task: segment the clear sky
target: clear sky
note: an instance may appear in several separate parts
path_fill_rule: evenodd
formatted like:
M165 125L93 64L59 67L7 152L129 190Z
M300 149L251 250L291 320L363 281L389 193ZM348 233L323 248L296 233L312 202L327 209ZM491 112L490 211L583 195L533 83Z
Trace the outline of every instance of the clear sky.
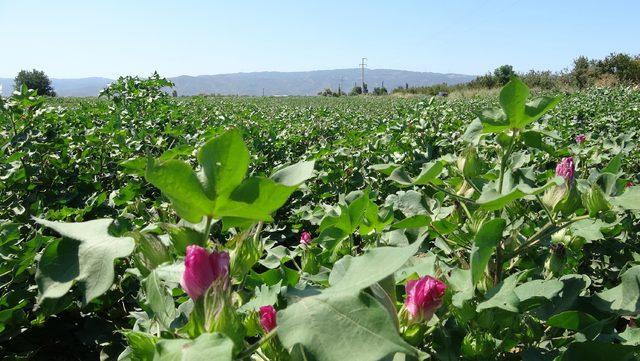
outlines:
M369 68L383 68L471 74L481 74L504 63L512 64L519 71L538 69L560 70L570 66L573 59L581 54L591 57L602 57L611 52L640 53L640 0L486 0L392 1L274 0L270 1L138 0L83 1L59 0L0 0L0 77L13 77L22 68L42 68L50 77L72 77L134 75L147 75L156 70L164 76L211 74L270 70L291 71L345 68L356 67L362 57L368 57Z

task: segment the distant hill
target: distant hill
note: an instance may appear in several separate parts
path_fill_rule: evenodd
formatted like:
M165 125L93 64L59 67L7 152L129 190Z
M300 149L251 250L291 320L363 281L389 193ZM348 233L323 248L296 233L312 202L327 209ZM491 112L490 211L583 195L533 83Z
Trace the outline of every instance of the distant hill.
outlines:
M265 95L314 95L326 88L332 88L335 92L341 82L344 91L348 92L356 83L360 84L360 69L355 68L351 69L324 70L299 72L259 72L190 76L186 75L170 78L176 85L178 95L217 94L262 95L263 91ZM365 69L365 79L370 90L383 84L390 91L399 86L424 86L445 83L452 85L472 81L476 76L471 75L435 73L385 69ZM93 77L77 79L52 79L53 87L59 96L96 96L102 88L114 80L103 78ZM0 78L4 95L10 94L13 90L13 79Z

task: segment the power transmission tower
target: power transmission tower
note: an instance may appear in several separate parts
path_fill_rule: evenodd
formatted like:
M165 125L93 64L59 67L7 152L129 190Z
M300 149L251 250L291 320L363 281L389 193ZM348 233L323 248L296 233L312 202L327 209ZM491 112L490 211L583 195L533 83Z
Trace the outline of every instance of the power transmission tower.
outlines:
M362 58L362 61L360 65L361 69L361 75L362 89L364 93L365 83L364 78L364 74L365 68L367 64L366 65L367 58Z

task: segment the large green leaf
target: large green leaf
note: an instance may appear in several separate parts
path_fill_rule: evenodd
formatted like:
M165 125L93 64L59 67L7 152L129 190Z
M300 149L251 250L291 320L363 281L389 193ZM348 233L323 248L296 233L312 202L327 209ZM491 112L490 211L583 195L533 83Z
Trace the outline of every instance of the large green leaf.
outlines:
M440 174L444 168L444 163L442 160L438 160L423 164L420 174L414 178L409 175L403 167L398 167L392 172L388 178L403 186L420 185L426 185L432 183Z
M202 167L205 176L204 187L207 194L211 199L216 199L216 197L228 195L242 182L248 169L250 159L249 152L243 141L239 130L233 129L209 141L198 151L198 160Z
M331 286L325 292L338 292L356 293L365 288L382 280L392 274L406 263L408 259L416 253L422 242L419 240L408 246L404 247L380 247L372 249L357 257L345 257L336 263L332 271L329 279Z
M499 133L509 129L522 129L527 125L541 118L544 114L557 105L562 96L551 97L545 96L533 99L527 102L529 91L528 87L517 77L513 77L502 89L499 96L499 100L501 109L491 109L483 111L478 117L483 126L483 133Z
M517 286L514 290L520 302L519 306L521 311L525 311L529 309L537 307L557 296L563 290L563 283L557 279L541 280L539 279L526 282Z
M203 333L194 340L182 339L164 339L158 342L156 346L156 351L154 356L154 360L159 361L232 361L233 341L223 335L216 333Z
M559 361L582 361L586 360L593 361L609 361L614 360L619 361L623 361L635 359L634 355L638 348L633 346L591 341L587 341L583 342L573 342L568 346L566 350L559 359Z
M566 311L559 314L553 316L547 321L547 325L549 326L571 330L578 331L582 330L596 323L597 323L597 319L590 314L578 311Z
M145 289L146 301L153 312L155 319L167 330L173 330L171 325L177 315L173 298L162 283L155 269L144 281Z
M611 198L610 203L628 210L640 210L640 186L634 186L627 189L624 193L619 196Z
M488 184L484 187L480 196L476 202L481 205L482 208L491 211L501 209L509 203L513 201L524 197L530 195L540 194L549 187L562 184L565 181L560 177L553 177L546 185L535 188L523 183L517 185L511 189L500 192L496 191L497 185L495 184Z
M529 95L529 89L519 78L513 77L501 90L499 97L499 102L501 107L506 115L509 122L512 127L516 127L525 121L525 109L526 101Z
M323 293L301 299L278 313L278 336L283 345L289 350L296 348L299 353L313 359L327 361L358 360L378 360L386 356L397 352L415 355L414 349L402 339L398 333L391 316L385 308L369 294L348 293Z
M92 300L106 292L113 285L114 275L113 263L115 259L126 257L133 252L135 245L133 238L127 237L114 237L109 234L109 227L114 220L108 219L101 219L85 222L75 223L53 222L42 219L35 218L36 222L54 230L65 238L50 243L45 249L39 262L36 277L39 294L39 302L48 299L55 299L64 296L76 283L82 296L82 302L85 306Z
M519 299L515 291L515 290L519 275L517 273L508 277L486 293L485 296L486 300L478 304L477 309L478 312L488 309L499 309L514 313L518 313Z
M227 217L234 217L247 219L268 221L272 220L271 214L285 203L288 198L297 188L300 184L311 177L313 173L313 162L303 161L285 168L275 173L271 178L257 177L251 177L246 179L229 194L228 198L219 198L214 213L216 218Z
M502 238L502 234L506 225L506 220L500 218L496 218L484 223L478 231L475 237L471 252L471 262L470 262L472 277L472 283L475 285L481 280L487 265L497 245Z
M608 289L595 295L593 299L593 304L601 310L621 315L627 315L631 316L640 313L640 266L634 266L626 271L620 276L621 282L618 286Z
M156 162L149 160L145 174L145 178L152 184L161 190L171 202L179 216L192 223L199 223L204 215L212 215L215 204L213 200L208 198L201 183L196 174L188 164L182 161L173 159L163 162Z

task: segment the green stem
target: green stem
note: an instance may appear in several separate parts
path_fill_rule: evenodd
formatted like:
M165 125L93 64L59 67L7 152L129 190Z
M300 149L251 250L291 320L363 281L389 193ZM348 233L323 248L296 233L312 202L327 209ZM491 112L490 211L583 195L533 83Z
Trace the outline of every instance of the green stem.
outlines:
M550 221L553 225L555 225L555 221L550 211L547 207L542 200L539 195L535 195L537 200L540 204L547 215Z
M212 218L211 216L207 216L206 224L205 227L203 235L203 241L205 244L208 240L209 239L212 222Z
M506 162L513 150L515 142L515 140L518 134L518 130L513 130L513 133L508 147L501 158L500 165L499 184L498 193L502 193L503 184L504 180L504 175L506 167Z
M443 188L437 186L432 184L428 185L433 189L444 193L455 199L472 204L475 204L475 201L472 200L458 195L454 193L448 191Z
M588 214L581 216L575 217L569 220L565 223L561 225L555 225L551 223L548 223L532 236L528 238L526 242L517 248L513 253L517 255L523 251L527 248L535 244L542 239L545 235L554 233L565 228L575 222L589 218Z
M238 359L242 360L248 358L252 355L258 350L260 346L275 336L277 328L278 327L276 327L258 341L247 348L238 355Z

